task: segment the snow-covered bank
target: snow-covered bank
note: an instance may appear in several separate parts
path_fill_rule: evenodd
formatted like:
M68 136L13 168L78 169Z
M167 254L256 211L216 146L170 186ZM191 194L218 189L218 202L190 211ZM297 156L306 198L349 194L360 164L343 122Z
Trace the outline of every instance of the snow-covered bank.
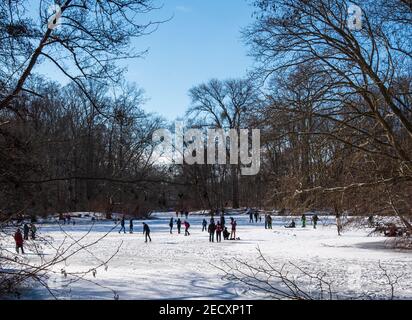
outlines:
M388 249L385 245L386 238L378 237L367 237L368 230L354 230L345 232L342 237L338 237L335 226L321 223L316 231L310 225L306 228L285 229L284 225L289 221L285 218L274 218L274 230L264 230L264 223L250 224L248 216L237 216L239 241L229 241L221 243L209 243L207 233L201 233L202 216L190 216L191 236L178 235L175 227L174 234L170 235L168 224L174 213L156 215L157 219L148 221L152 231L152 243L146 244L141 233L141 222L135 222L135 234L120 234L116 231L111 233L96 245L76 255L60 265L55 267L57 271L64 269L70 271L83 271L94 268L116 251L121 246L119 253L110 262L107 269L103 268L97 270L96 279L91 275L87 278L97 282L100 286L84 281L76 282L68 288L64 288L64 275L52 277L47 284L57 290L57 297L65 299L113 299L115 293L122 299L252 299L265 297L227 280L222 280L223 273L212 265L220 265L222 259L230 261L233 257L255 263L258 256L257 247L277 267L289 262L315 270L323 270L339 281L341 285L346 285L358 293L369 291L376 293L383 288L374 282L383 276L379 269L379 262L392 273L403 273L396 290L396 297L401 298L412 298L412 253ZM114 222L96 222L91 233L80 243L85 244L96 240L114 227ZM65 239L58 225L39 225L40 235L53 237L56 247ZM78 225L63 226L64 230L76 239L82 238L92 225L83 223ZM39 288L23 295L23 299L35 299L52 298L45 289ZM36 256L30 253L26 258L35 261ZM9 250L13 250L13 244L10 240L7 244Z

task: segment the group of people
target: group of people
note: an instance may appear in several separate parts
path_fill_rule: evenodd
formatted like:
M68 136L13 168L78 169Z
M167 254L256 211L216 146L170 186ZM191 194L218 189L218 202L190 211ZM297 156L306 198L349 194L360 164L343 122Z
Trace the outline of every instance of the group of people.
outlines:
M148 241L152 242L151 236L150 235L151 231L149 225L146 223L142 223L143 227L143 234L145 237L145 242L147 243ZM126 220L124 215L120 221L120 227L119 234L123 232L126 234ZM130 219L129 222L129 233L132 234L134 233L134 219Z
M181 234L181 230L182 226L183 225L185 229L185 236L190 236L189 227L190 229L190 224L188 220L184 220L183 224L180 218L178 218L175 222L174 218L171 218L169 224L170 230L170 234L174 234L173 233L174 224L176 223L177 230L178 234Z
M318 214L317 216L316 214L312 216L312 220L313 228L316 229L317 229L317 225L319 220ZM306 228L307 224L307 217L304 213L301 218L302 228ZM288 225L284 227L286 228L296 228L296 223L294 219L293 219L291 223Z
M23 227L23 233L22 233L20 228L19 227L14 235L14 238L16 246L16 251L19 255L20 251L23 255L24 253L24 241L29 240L29 233L30 235L32 240L36 240L36 236L37 228L34 223L29 224L25 223Z
M189 227L190 229L190 224L187 220L183 221L179 218L175 221L172 217L169 222L170 234L173 234L173 230L176 223L176 225L178 234L181 234L182 230L182 225L184 228L184 232L185 236L190 236ZM143 233L145 237L145 241L146 243L150 241L151 242L152 240L150 236L150 228L148 224L146 223L142 223L143 227ZM126 220L124 215L120 221L120 227L119 234L123 232L125 235L126 233ZM132 234L134 233L134 220L130 218L129 223L129 233Z
M150 235L151 231L149 225L146 223L142 223L143 227L143 234L145 237L145 242L152 242L151 236ZM124 215L120 221L120 227L119 234L123 232L125 235L126 233L126 220ZM130 219L129 222L129 233L132 234L134 233L134 219Z
M231 232L228 231L228 227L226 225L226 221L223 213L220 217L219 221L215 222L214 216L211 217L209 225L206 219L203 219L202 226L202 232L208 232L209 236L209 242L215 242L222 242L222 234L224 240L236 240L237 222L233 217L230 218L230 222Z
M249 213L249 223L258 223L258 221L262 222L262 218L261 215L260 215L258 210L256 210L248 209Z
M249 223L258 223L258 221L262 222L262 217L257 210L255 210L249 209ZM271 215L266 213L265 218L265 229L273 229L273 219ZM316 214L312 216L312 220L314 229L316 230L319 219L318 214L317 216ZM304 213L301 218L302 228L306 228L307 224L307 217ZM296 223L294 218L291 223L285 226L285 228L296 228Z
M228 230L228 226L226 226L226 219L223 213L220 217L219 221L216 222L213 214L209 224L206 219L203 219L202 226L202 232L208 232L210 242L222 242L222 235L224 240L236 240L238 239L236 235L237 227L237 222L232 216L230 219L230 231ZM182 233L182 227L184 227L184 236L190 236L190 232L189 230L191 226L188 220L183 221L179 218L176 220L172 217L169 222L169 231L172 235L176 225L178 235ZM150 234L150 228L147 223L143 223L143 233L145 237L145 243L152 241ZM120 222L120 227L119 234L123 232L126 233L126 220L124 216ZM134 224L133 223L133 219L131 219L129 225L129 232L133 233Z
M123 232L126 234L126 221L124 215L120 221L120 225L121 227L119 231L119 234ZM129 233L132 234L133 234L134 230L134 220L132 219L130 219L129 224Z
M209 235L209 242L222 242L222 235L224 240L237 240L236 234L237 228L237 222L232 216L230 219L230 232L227 227L224 212L223 210L220 215L219 221L216 222L214 212L211 215L210 223L205 219L202 220L202 232L207 232ZM187 219L183 221L178 217L176 221L172 216L169 222L169 231L171 235L176 225L178 235L182 233L182 227L184 227L184 236L190 236L190 224ZM262 217L258 211L249 210L250 223L261 221ZM269 214L265 214L265 229L273 230L273 217ZM145 236L145 242L152 241L150 235L150 228L147 223L143 223L143 233ZM319 219L318 215L312 215L312 223L314 228L316 230ZM123 232L126 233L125 218L123 217L120 223L121 227L119 233ZM307 217L304 213L301 218L302 228L306 228L307 224ZM294 218L291 223L285 226L285 228L296 228L297 226ZM129 229L130 233L133 233L133 219L131 219ZM190 214L186 211L181 211L182 217L184 214L187 218ZM177 212L177 216L179 216L179 212Z

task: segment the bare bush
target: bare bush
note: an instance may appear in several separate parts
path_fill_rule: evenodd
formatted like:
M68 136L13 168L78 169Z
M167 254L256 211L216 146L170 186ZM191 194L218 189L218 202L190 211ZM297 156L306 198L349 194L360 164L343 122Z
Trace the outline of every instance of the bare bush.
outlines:
M33 286L39 286L45 288L52 298L59 299L59 291L81 281L85 281L93 285L112 291L115 300L119 295L111 288L103 286L95 279L99 270L107 270L110 262L117 254L121 248L122 243L113 249L113 253L109 253L103 260L92 253L92 248L109 235L118 226L116 225L97 239L87 242L87 238L93 230L95 225L91 225L87 232L77 239L71 235L60 226L60 230L64 236L63 240L57 245L55 241L50 237L39 237L34 241L27 241L24 247L36 255L36 262L26 256L28 255L19 255L8 249L5 244L12 237L15 227L9 224L8 225L2 224L0 231L0 297L11 297L20 298L22 291ZM86 252L92 261L97 261L96 265L90 266L87 270L81 271L68 271L66 267L70 260L82 252ZM53 288L51 280L58 278L62 280L58 289Z
M400 298L395 293L401 286L400 282L406 277L406 271L396 271L391 270L381 262L378 263L378 269L373 273L362 279L362 273L355 274L349 269L336 271L340 274L332 274L332 270L328 272L314 265L307 265L303 266L290 261L277 265L266 258L258 247L258 257L255 263L235 258L230 261L223 260L221 265L213 265L224 274L223 279L235 283L239 288L250 292L255 296L276 300L337 300L341 299L352 300L362 299L367 300L392 300ZM374 285L373 290L364 291L361 284L363 280L370 282Z

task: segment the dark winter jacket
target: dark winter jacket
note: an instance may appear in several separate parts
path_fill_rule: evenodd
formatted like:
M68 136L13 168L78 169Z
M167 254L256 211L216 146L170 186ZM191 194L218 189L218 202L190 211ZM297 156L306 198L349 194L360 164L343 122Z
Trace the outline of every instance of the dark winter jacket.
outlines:
M150 232L150 228L146 223L143 228L143 233L149 234Z
M216 225L214 224L210 224L208 228L208 232L210 233L214 233L216 230Z

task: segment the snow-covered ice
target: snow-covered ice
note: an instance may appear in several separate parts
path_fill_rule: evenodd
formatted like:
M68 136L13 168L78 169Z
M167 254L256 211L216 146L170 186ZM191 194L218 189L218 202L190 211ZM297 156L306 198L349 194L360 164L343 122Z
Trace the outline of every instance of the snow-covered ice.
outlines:
M109 263L107 269L99 268L94 278L91 273L87 278L94 281L97 285L83 280L71 285L70 289L60 286L64 281L63 275L55 275L47 282L55 291L57 297L63 299L114 299L114 291L120 299L253 299L266 297L247 290L243 286L221 278L224 274L213 265L221 265L222 260L229 260L235 257L255 264L258 256L257 247L276 267L291 262L309 269L322 270L350 284L351 278L346 279L347 274L354 273L358 275L356 290L379 290L373 284L377 278L382 277L378 267L379 262L392 273L403 273L395 292L397 298L412 298L412 254L407 251L397 251L386 246L387 238L374 236L368 237L368 230L350 230L345 232L341 238L337 236L336 227L328 223L319 223L318 229L314 230L310 224L306 229L301 228L298 221L296 230L283 228L291 220L280 217L274 218L273 230L265 230L264 223L250 224L248 216L237 216L239 241L224 241L220 243L209 243L207 232L201 233L203 216L189 216L191 236L178 235L175 226L173 235L169 234L169 221L173 214L156 214L153 220L145 221L151 226L153 242L146 244L143 237L141 221L134 221L135 234L120 234L115 230L97 244L77 254L55 268L55 270L82 271L93 269L110 256L121 246L119 252ZM92 243L114 227L114 223L109 221L98 221L93 227L91 233L80 242L83 244ZM52 237L56 246L63 241L64 235L57 224L39 224L39 231L42 236ZM93 224L84 221L73 226L61 226L65 231L76 239L82 238ZM43 299L52 298L44 288L35 288L24 293L22 299ZM28 259L36 260L35 254L29 254ZM13 250L13 245L11 241L9 250ZM127 231L129 222L125 221Z

